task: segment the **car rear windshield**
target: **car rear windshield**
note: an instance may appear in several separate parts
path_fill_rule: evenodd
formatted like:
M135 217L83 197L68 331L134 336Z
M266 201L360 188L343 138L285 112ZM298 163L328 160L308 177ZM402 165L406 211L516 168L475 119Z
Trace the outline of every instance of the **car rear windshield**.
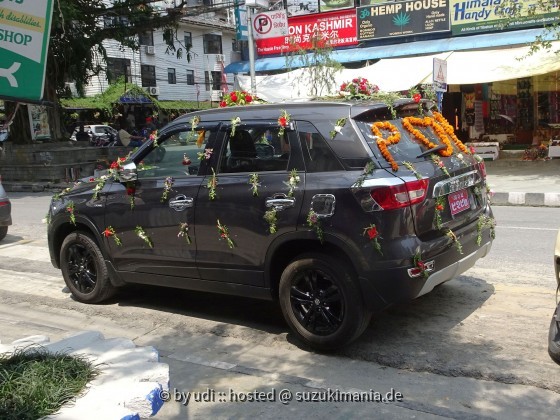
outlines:
M420 156L429 149L415 136L405 128L403 126L403 119L410 116L434 118L431 112L425 113L422 115L412 115L406 112L397 114L397 118L384 119L388 114L382 110L369 112L365 115L358 116L355 121L370 148L383 167L390 167L389 163L384 159L378 146L376 141L377 137L372 130L373 124L379 121L387 122L391 125L380 126L380 131L384 139L391 137L391 130L395 127L400 134L400 140L397 144L388 145L388 149L394 159L398 162L408 161L409 162L416 162L430 159L430 153ZM437 134L431 126L426 127L415 124L413 128L419 131L431 142L438 146L443 144L442 140L438 138ZM461 152L459 148L451 141L454 154Z

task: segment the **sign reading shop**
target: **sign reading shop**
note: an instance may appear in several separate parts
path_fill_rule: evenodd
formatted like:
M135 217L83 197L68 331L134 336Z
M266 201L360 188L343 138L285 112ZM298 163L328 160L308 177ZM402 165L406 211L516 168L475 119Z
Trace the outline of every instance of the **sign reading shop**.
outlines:
M358 40L368 40L416 35L420 34L450 31L449 0L413 0L394 3L385 3L366 6L357 8L357 17L358 29L357 36Z
M323 13L312 15L307 15L288 18L288 35L281 37L277 37L265 39L257 39L256 41L258 55L266 55L279 54L288 52L292 41L305 50L311 48L311 41L313 36L317 35L322 40L328 42L330 46L334 48L344 46L357 45L356 32L356 15L354 10L353 10Z

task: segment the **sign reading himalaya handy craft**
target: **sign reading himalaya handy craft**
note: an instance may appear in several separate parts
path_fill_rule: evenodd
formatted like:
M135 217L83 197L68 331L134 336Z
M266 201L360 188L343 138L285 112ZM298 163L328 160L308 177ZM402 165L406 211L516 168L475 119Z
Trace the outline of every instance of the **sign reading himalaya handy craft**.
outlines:
M49 38L52 10L52 0L18 0L8 1L0 0L0 96L15 98L19 100L40 100L43 96L44 79Z
M282 54L288 51L291 41L297 43L300 47L305 49L311 47L311 39L316 34L323 40L328 41L332 47L348 46L357 44L356 33L356 15L353 9L345 11L340 11L293 17L288 19L288 34L287 36L256 40L257 52L260 55Z
M367 40L415 35L427 33L445 32L450 30L449 11L449 0L415 0L377 4L357 8L358 29L357 40Z
M464 35L483 32L500 31L504 29L504 23L507 23L507 29L515 29L533 27L542 27L546 25L560 22L560 14L558 11L558 5L555 9L551 7L550 13L545 13L537 7L530 17L529 14L529 6L537 2L534 0L518 0L515 2L520 12L516 15L510 7L511 3L508 3L504 0L450 0L451 4L451 13L452 35ZM508 14L512 16L509 19Z

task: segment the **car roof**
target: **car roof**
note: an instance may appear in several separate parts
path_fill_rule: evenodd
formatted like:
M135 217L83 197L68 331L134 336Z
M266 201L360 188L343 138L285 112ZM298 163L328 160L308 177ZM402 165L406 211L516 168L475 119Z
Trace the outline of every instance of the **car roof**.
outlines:
M268 104L254 104L243 106L216 108L192 112L179 117L170 123L170 125L189 123L192 118L197 115L207 121L222 121L226 115L228 119L237 114L242 114L244 119L278 119L280 111L284 110L288 113L302 119L309 118L315 119L319 117L320 119L333 118L337 119L349 115L353 117L369 110L388 107L387 103L380 100L371 100L367 101L320 101L292 102ZM404 98L398 100L393 103L394 107L415 103L411 98Z

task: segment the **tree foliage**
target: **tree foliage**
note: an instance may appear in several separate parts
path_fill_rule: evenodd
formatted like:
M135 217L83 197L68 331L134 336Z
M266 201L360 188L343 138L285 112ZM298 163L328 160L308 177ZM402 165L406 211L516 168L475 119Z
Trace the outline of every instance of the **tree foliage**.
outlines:
M152 0L54 0L54 5L47 64L44 99L54 104L49 110L49 122L52 136L57 139L63 137L62 119L59 99L71 96L65 82L74 82L80 95L91 78L106 70L107 53L102 41L113 39L117 41L123 46L138 50L138 35L143 32L155 29L162 29L167 47L167 52L176 54L179 59L184 55L190 62L190 46L183 45L177 36L178 25L186 0L177 1L175 6L164 11L156 9ZM27 108L22 106L12 126L11 137L15 143L25 143L30 141L27 114ZM8 104L7 109L15 109L14 104Z
M331 91L336 82L335 75L342 69L342 65L332 57L333 48L329 41L322 38L320 33L316 32L311 36L309 45L305 49L292 37L289 42L289 49L285 56L286 63L286 67L289 71L296 67L300 67L305 70L297 77L297 82L307 82L309 89L308 94L316 97L320 96L324 93Z
M560 13L560 0L534 0L530 2L526 0L525 1L513 0L504 0L498 8L497 14L504 19L503 27L506 29L511 28L513 24L521 19L532 19L543 15L554 16L557 18ZM529 44L530 48L528 55L531 55L542 49L551 51L554 47L552 42L560 40L560 22L557 20L549 23L543 23L542 32ZM554 52L560 55L560 49L555 49Z

